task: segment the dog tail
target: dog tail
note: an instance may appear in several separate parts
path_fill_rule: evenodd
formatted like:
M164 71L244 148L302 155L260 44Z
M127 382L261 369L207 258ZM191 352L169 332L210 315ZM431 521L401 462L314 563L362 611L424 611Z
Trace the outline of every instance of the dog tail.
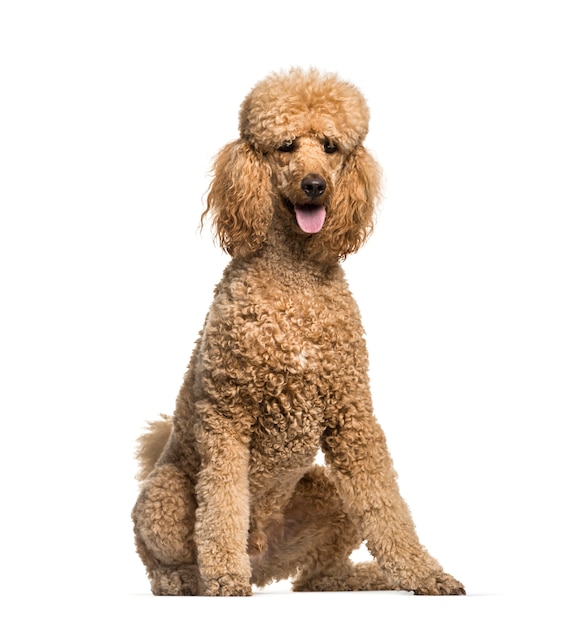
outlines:
M154 421L148 423L147 430L138 438L136 454L136 458L139 464L139 470L136 478L140 481L144 481L153 469L157 461L160 457L168 441L172 431L172 425L171 418L166 415L161 415L162 419Z

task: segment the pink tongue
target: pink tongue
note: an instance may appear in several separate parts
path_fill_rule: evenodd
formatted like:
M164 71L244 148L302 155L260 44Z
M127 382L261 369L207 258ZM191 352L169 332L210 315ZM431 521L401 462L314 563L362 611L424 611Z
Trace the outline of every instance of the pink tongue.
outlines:
M326 216L326 211L325 206L311 205L300 205L296 204L294 207L297 222L302 231L308 234L313 234L319 232L323 226Z

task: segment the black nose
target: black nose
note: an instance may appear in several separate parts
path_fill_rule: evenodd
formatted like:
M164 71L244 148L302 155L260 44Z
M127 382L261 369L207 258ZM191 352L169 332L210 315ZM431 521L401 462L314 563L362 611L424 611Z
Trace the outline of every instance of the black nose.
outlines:
M308 196L313 199L320 197L324 192L326 188L326 183L324 179L320 176L315 174L307 174L301 182L301 187Z

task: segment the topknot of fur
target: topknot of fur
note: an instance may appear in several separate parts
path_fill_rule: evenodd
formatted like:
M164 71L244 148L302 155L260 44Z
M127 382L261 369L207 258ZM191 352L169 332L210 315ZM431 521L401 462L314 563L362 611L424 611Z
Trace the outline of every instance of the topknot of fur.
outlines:
M263 152L275 149L285 142L307 133L332 140L334 144L349 153L364 140L368 130L369 112L365 99L356 87L349 83L341 80L334 74L321 73L314 69L306 70L295 68L287 72L272 74L257 84L246 97L241 106L239 118L240 136L257 150Z

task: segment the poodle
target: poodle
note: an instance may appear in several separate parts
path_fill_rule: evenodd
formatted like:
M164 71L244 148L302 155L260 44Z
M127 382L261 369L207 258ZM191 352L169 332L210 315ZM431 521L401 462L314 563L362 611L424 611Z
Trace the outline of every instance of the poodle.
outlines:
M291 577L294 591L408 590L418 594L463 595L465 590L420 544L408 509L399 492L396 474L380 427L373 414L368 375L368 358L358 308L349 290L340 261L360 248L371 232L380 183L379 167L362 143L368 131L369 109L358 89L334 75L296 68L271 75L256 85L242 103L239 118L240 138L225 146L217 155L202 221L210 217L218 243L233 257L223 274L185 374L173 417L153 423L140 439L141 490L132 513L137 550L147 570L154 595L249 596L256 587ZM349 555L365 541L373 559L362 563L352 563ZM318 451L324 454L325 466L314 464Z

